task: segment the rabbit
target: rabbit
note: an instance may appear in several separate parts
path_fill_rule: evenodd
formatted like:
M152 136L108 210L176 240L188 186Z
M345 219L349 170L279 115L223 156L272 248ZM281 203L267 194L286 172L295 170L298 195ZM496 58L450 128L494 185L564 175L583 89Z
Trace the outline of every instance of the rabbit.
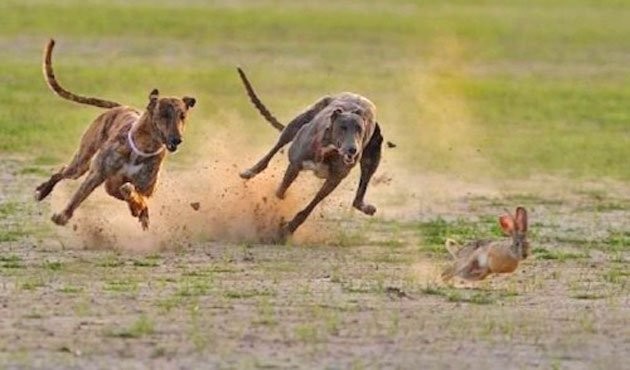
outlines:
M444 245L455 260L454 264L444 270L441 277L445 282L455 276L468 280L475 281L482 280L492 273L509 273L515 271L520 261L527 258L530 253L530 247L527 238L528 219L526 208L518 207L514 216L509 214L499 217L499 223L504 233L512 238L498 241L488 240L481 240L470 242L462 247L455 241L448 239ZM461 248L455 250L456 246Z

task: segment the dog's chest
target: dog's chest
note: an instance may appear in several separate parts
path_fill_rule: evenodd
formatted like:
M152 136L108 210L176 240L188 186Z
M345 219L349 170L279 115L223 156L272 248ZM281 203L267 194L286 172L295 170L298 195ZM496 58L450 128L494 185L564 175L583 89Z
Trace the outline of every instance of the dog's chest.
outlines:
M329 177L330 169L329 165L321 162L316 162L311 160L307 160L302 162L302 167L304 170L308 170L312 171L318 178L326 179Z
M136 175L142 170L145 165L146 164L139 163L141 164L126 163L123 167L120 173L128 177L132 177Z
M132 157L126 162L123 165L119 172L119 174L129 178L133 178L146 171L143 171L146 167L150 165L149 162L138 162L136 157L132 155Z

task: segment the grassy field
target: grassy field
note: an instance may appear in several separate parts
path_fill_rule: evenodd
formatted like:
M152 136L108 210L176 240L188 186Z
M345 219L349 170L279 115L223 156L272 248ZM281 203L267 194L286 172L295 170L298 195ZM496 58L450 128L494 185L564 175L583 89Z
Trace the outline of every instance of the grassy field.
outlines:
M6 0L0 3L0 204L0 368L202 368L418 368L620 368L630 360L630 170L627 159L630 155L630 3L616 0L496 1L205 1ZM268 201L286 160L281 158L249 188L235 176L272 144L276 134L249 105L234 68L242 65L269 108L285 122L321 95L350 89L375 101L386 138L399 146L386 152L376 185L368 192L380 211L371 219L349 210L356 174L326 203L289 245L268 245L257 242L258 219L250 222L249 208L266 207L286 216L301 208L318 185L303 175L285 203ZM61 83L71 90L143 108L150 90L156 87L165 95L194 95L197 100L180 154L168 158L161 186L152 202L153 230L143 234L121 204L98 193L79 210L75 223L66 228L54 228L48 217L62 206L77 183L64 184L49 203L34 204L29 196L36 185L71 156L82 132L99 111L62 101L46 88L41 71L41 50L49 37L56 38L55 68ZM515 274L476 284L443 284L438 273L449 260L442 246L445 238L499 237L495 216L521 203L530 210L534 255ZM187 203L202 200L202 211L193 214Z

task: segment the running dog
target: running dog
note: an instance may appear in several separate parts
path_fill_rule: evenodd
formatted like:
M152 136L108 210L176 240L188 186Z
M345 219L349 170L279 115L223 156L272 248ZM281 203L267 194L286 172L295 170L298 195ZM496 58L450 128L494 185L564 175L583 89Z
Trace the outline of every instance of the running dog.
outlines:
M355 208L368 215L372 215L377 211L375 206L363 202L369 181L377 169L381 158L381 150L383 139L379 125L375 118L376 109L374 104L366 98L358 94L346 92L331 96L325 96L295 118L285 127L272 115L258 97L242 69L238 68L239 75L253 104L270 124L281 132L279 139L273 148L254 166L242 172L240 176L245 179L251 179L266 168L274 155L287 144L292 142L289 151L289 164L276 194L279 199L284 198L286 191L302 170L312 170L316 176L326 181L311 202L290 221L282 225L279 238L283 240L297 229L306 219L317 205L333 191L357 163L361 165L361 176L359 185L353 204Z
M35 199L39 202L49 195L57 183L64 179L78 179L87 172L87 176L62 212L52 215L52 221L59 225L65 225L82 202L99 186L104 183L108 194L127 203L132 215L138 219L145 231L149 226L149 213L146 199L152 195L155 189L159 171L166 154L165 149L174 153L182 142L182 137L188 112L197 102L193 97L176 98L168 97L160 97L157 89L150 91L147 108L142 111L113 102L97 98L80 96L72 93L60 86L55 77L52 66L52 52L56 41L51 39L45 47L43 68L46 81L51 90L62 98L79 103L108 109L93 121L82 136L79 147L71 162L56 173L47 181L38 186L35 193Z

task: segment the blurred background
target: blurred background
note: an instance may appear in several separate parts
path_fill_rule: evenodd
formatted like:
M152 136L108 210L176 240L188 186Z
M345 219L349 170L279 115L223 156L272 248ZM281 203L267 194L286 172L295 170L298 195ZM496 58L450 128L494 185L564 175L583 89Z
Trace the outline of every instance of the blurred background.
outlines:
M40 165L60 164L71 155L83 130L96 115L95 108L75 106L54 96L46 87L41 72L41 51L49 36L57 40L54 63L59 81L73 92L102 97L144 108L149 91L156 86L164 95L196 95L199 103L189 122L187 144L173 163L192 164L199 150L213 151L203 144L218 131L225 130L242 145L261 149L243 162L248 163L269 146L277 135L248 103L234 66L244 67L264 102L285 123L321 95L349 90L365 95L375 102L386 138L400 145L392 157L410 172L429 171L467 177L523 178L539 174L578 179L608 178L629 181L630 125L630 2L617 0L413 1L156 1L88 0L24 1L4 0L0 5L0 152L7 156L25 157Z

